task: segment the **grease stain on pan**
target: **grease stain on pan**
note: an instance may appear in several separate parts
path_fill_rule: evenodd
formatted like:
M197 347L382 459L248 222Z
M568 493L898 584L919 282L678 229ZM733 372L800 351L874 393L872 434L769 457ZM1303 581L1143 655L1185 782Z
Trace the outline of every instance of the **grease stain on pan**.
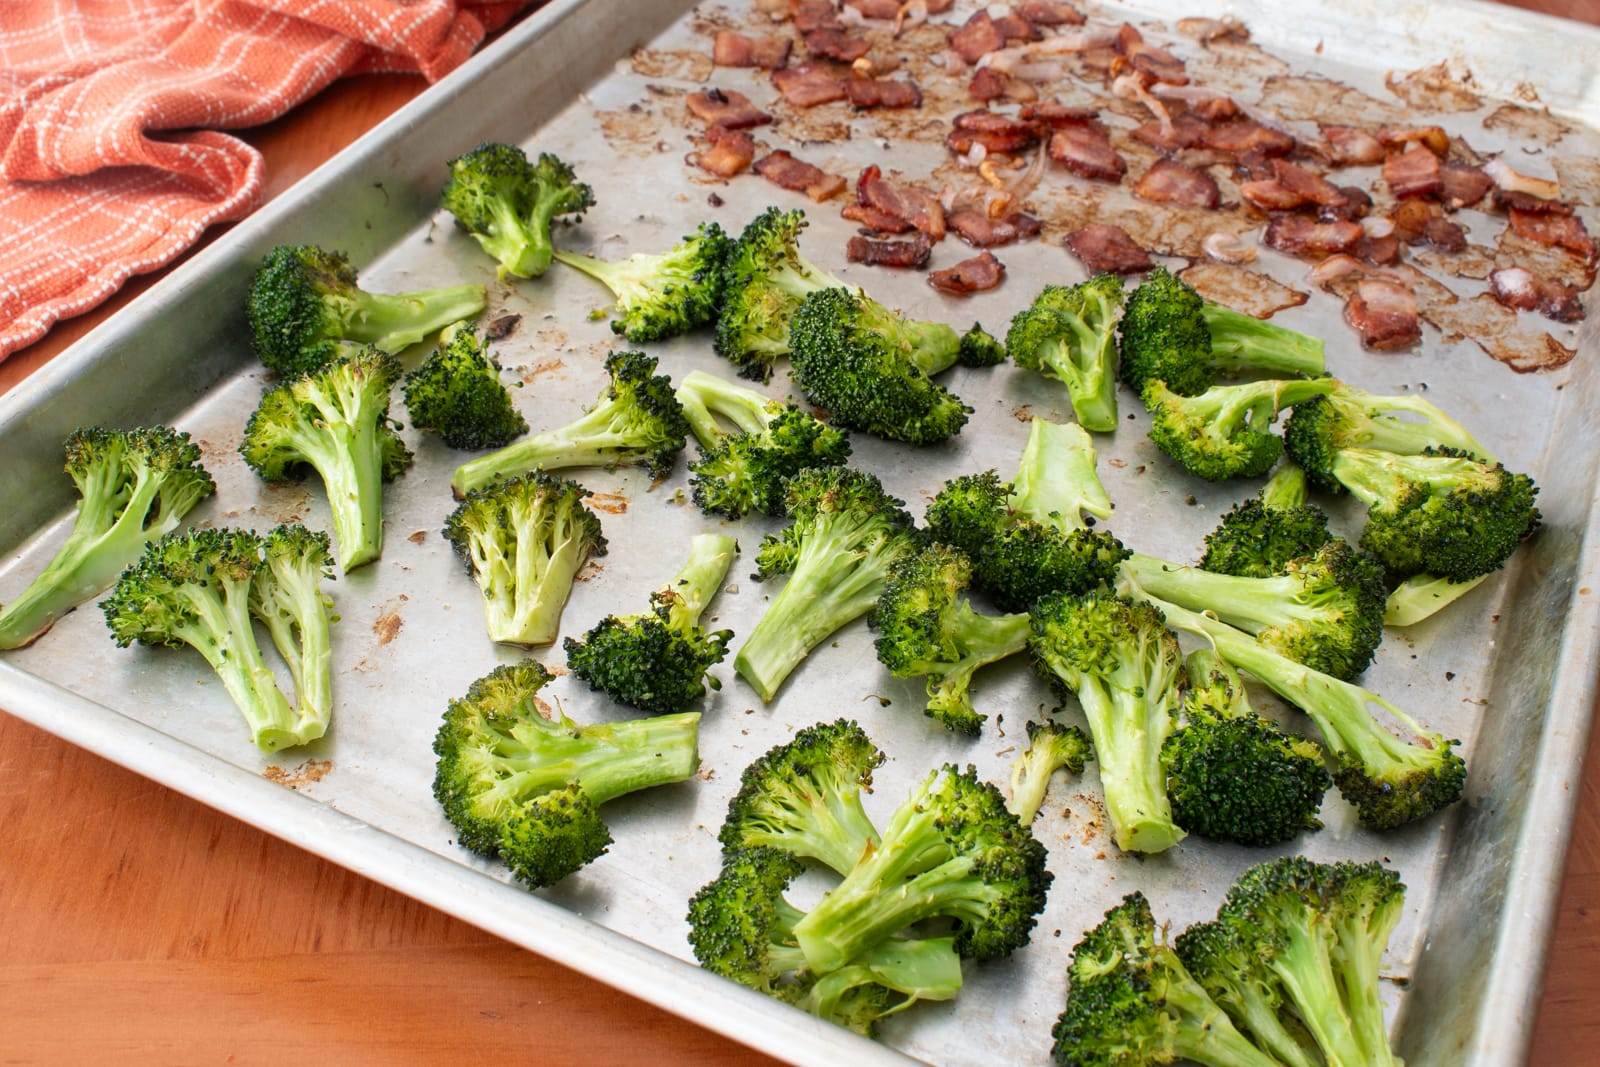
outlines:
M1267 319L1280 311L1305 304L1309 298L1309 293L1285 285L1268 276L1239 266L1207 260L1196 263L1180 272L1180 277L1207 300L1262 319Z

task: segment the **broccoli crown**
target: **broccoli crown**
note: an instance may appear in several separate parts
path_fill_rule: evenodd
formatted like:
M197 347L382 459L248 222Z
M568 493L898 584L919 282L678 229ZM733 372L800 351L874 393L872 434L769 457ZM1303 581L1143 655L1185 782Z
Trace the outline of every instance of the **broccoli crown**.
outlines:
M958 362L963 366L978 368L996 366L1006 361L1007 353L1005 345L984 330L981 324L975 323L959 340Z
M1026 725L1028 747L1013 761L1011 775L1011 809L1024 824L1030 824L1042 805L1051 778L1057 770L1065 769L1074 774L1081 774L1088 761L1093 759L1092 743L1087 735L1076 726L1063 726L1054 722L1039 723L1031 720Z
M534 889L552 886L606 853L613 839L595 804L580 785L573 783L527 799L502 825L498 847L500 857L520 883Z
M612 263L579 254L557 251L554 258L603 282L615 296L616 314L611 323L612 330L635 343L647 343L678 336L711 322L716 316L724 288L724 265L733 244L717 223L709 221L666 252L658 254L640 253Z
M460 224L499 264L499 276L527 278L542 276L554 256L549 230L556 216L580 213L595 203L591 187L578 181L571 167L553 155L543 154L532 164L520 148L502 144L484 144L448 163L450 176L442 192L442 202Z
M1304 1028L1287 1013L1281 987L1261 970L1248 945L1231 924L1218 921L1193 924L1176 939L1173 947L1189 973L1228 1014L1237 1027L1263 1049L1287 1067L1319 1067L1321 1060Z
M1493 458L1459 422L1425 399L1413 396L1378 396L1338 381L1332 391L1298 406L1285 423L1284 438L1289 456L1304 469L1312 485L1322 491L1339 492L1343 489L1332 470L1336 454L1345 449L1361 448L1404 455L1417 455L1431 448L1454 448L1492 463Z
M1116 274L1104 273L1074 286L1047 286L1029 307L1013 318L1005 346L1011 357L1018 365L1064 383L1080 424L1087 430L1110 432L1116 426L1116 326L1123 299L1122 282Z
M744 377L765 381L770 377L773 363L790 350L790 321L806 294L841 283L805 259L799 251L799 236L807 224L803 211L770 207L748 224L727 256L724 278L724 293L714 335L715 353L730 361Z
M727 852L717 878L696 892L688 904L689 940L697 962L708 971L771 995L790 995L781 984L805 963L793 940L792 927L801 915L782 895L804 868L791 854L775 848L751 847Z
M1255 846L1273 845L1322 826L1318 813L1331 781L1324 767L1322 749L1313 742L1285 734L1276 725L1250 711L1223 716L1197 706L1201 701L1188 702L1184 725L1165 740L1161 753L1168 773L1167 791L1176 824L1204 838Z
M414 427L436 433L452 448L471 450L500 447L529 430L525 418L515 409L509 392L499 379L499 364L488 356L483 339L472 329L459 329L442 341L432 354L404 379L404 397Z
M1304 476L1297 467L1290 466L1276 474L1261 495L1236 504L1205 539L1205 549L1199 565L1204 571L1249 578L1267 578L1282 574L1289 561L1317 552L1332 539L1326 514L1304 500ZM1299 492L1284 498L1270 492L1282 477L1299 483Z
M1210 481L1257 477L1267 473L1283 453L1283 441L1269 430L1280 410L1331 389L1329 381L1262 381L1226 386L1213 386L1197 396L1186 396L1173 391L1160 379L1150 379L1143 389L1143 399L1151 415L1150 440L1192 474Z

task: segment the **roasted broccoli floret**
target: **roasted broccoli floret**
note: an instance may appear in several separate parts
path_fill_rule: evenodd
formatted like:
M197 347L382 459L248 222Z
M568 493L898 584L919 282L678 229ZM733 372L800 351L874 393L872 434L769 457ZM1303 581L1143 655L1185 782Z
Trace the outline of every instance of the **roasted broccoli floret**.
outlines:
M984 330L981 324L975 323L961 338L958 356L958 362L963 366L978 368L997 366L1005 362L1007 358L1006 346Z
M580 214L595 203L591 187L578 181L571 167L553 155L543 153L534 164L518 146L486 143L449 162L450 176L442 191L442 204L497 263L499 279L540 277L549 267L553 254L551 227L556 216Z
M603 854L613 839L596 809L613 798L645 788L686 780L698 770L698 712L581 726L558 711L548 712L536 695L552 676L535 660L501 666L473 683L464 697L450 701L432 747L438 758L433 791L463 846L487 855L498 855L521 881L534 889L551 885Z
M1268 472L1283 454L1283 441L1269 429L1281 410L1326 392L1333 384L1327 380L1282 381L1272 380L1213 387L1194 397L1173 392L1161 379L1151 379L1144 388L1143 399L1151 415L1150 440L1189 472L1208 481L1258 477Z
M1332 538L1326 514L1306 500L1306 476L1299 467L1285 463L1273 475L1258 496L1235 505L1207 537L1200 567L1209 572L1253 578L1266 578L1281 574L1288 562L1319 550Z
M961 958L955 947L955 937L892 938L869 949L856 961L807 983L806 992L793 1003L803 1010L865 1036L873 1036L880 1020L905 1010L920 1001L941 1001L953 999L963 986Z
M1161 754L1167 769L1167 791L1177 825L1204 838L1257 846L1271 845L1322 827L1318 814L1331 780L1324 767L1324 753L1316 743L1287 734L1251 709L1242 681L1232 667L1208 648L1191 653L1186 662L1188 682L1183 701L1184 725L1165 740Z
M728 254L724 275L724 292L713 343L717 354L733 363L742 377L763 381L769 379L774 362L790 351L790 322L804 297L813 292L843 284L804 258L799 249L799 236L807 224L803 210L784 211L772 206L748 224Z
M1112 581L1127 551L1110 531L1091 529L1092 520L1109 517L1113 507L1096 473L1096 453L1088 435L1077 425L1053 423L1036 418L1015 479L1007 485L994 472L958 477L945 485L929 506L926 517L931 538L962 550L973 562L975 584L1007 611L1026 611L1041 597L1058 592L1084 593Z
M898 678L926 677L926 714L950 730L976 737L988 717L974 709L969 690L973 674L982 667L1023 651L1030 635L1027 614L995 616L976 613L964 593L973 567L963 552L937 543L897 563L869 621L878 632L875 644L879 661Z
M1102 273L1087 281L1071 286L1048 285L1028 308L1013 318L1005 345L1013 362L1065 384L1079 424L1089 431L1110 432L1116 428L1116 328L1123 299L1122 281L1116 274Z
M875 476L841 467L804 470L788 481L785 504L790 523L781 534L766 537L758 553L757 581L787 572L789 579L747 638L736 657L735 670L769 703L787 676L815 646L839 628L867 613L882 593L894 563L918 549L919 537L901 501L888 495Z
M1010 780L1011 798L1009 807L1024 825L1031 824L1044 801L1050 781L1057 770L1064 769L1075 775L1081 774L1088 761L1094 758L1091 742L1086 734L1075 726L1063 726L1054 722L1041 723L1029 721L1026 726L1028 747L1013 761Z
M1182 657L1176 640L1154 608L1100 591L1081 596L1060 594L1041 601L1033 608L1031 648L1038 673L1060 688L1075 693L1088 720L1108 812L1119 849L1155 854L1170 847L1186 836L1172 816L1161 758L1162 745L1177 726L1178 678Z
M246 305L254 351L263 364L283 375L298 375L319 369L358 346L371 345L387 353L396 353L446 326L476 316L486 305L485 291L482 285L465 285L397 294L372 294L358 287L356 270L343 254L305 245L273 248L254 276Z
M335 619L332 598L323 590L323 579L330 578L333 562L328 535L322 531L312 531L297 523L276 526L262 539L263 565L254 576L250 597L250 610L266 627L278 651L290 669L296 692L296 709L307 741L325 733L333 714L331 624Z
M590 256L557 250L553 258L602 282L615 296L615 316L610 324L614 332L640 344L676 337L713 321L720 305L724 281L723 269L733 243L716 222L708 222L663 254L638 253L621 260L608 262Z
M842 968L869 949L911 925L937 916L956 924L955 950L964 957L981 960L1003 957L1027 943L1051 881L1044 848L1007 808L997 788L977 778L974 770L947 765L932 772L897 809L883 831L880 846L861 858L840 883L795 925L794 934L812 971L822 976Z
M1487 580L1490 575L1484 575L1461 582L1426 574L1420 574L1404 579L1388 596L1384 618L1385 625L1400 628L1415 625L1431 617Z
M854 721L842 719L803 728L788 742L767 752L744 770L739 791L732 800L718 839L730 855L748 848L772 847L799 858L815 859L843 875L866 853L877 847L879 836L862 805L862 794L871 790L873 772L886 757Z
M414 427L435 433L451 448L474 450L500 447L528 431L528 423L513 405L510 394L499 378L500 364L488 356L483 339L471 328L453 328L441 336L441 343L428 358L405 378L403 393Z
M1070 986L1066 1005L1053 1030L1055 1060L1064 1067L1149 1067L1186 1059L1211 1067L1282 1067L1277 1061L1246 1038L1188 970L1173 948L1157 939L1157 928L1147 899L1136 891L1107 913L1100 924L1086 932L1075 948L1069 971Z
M308 468L316 471L324 485L335 537L339 566L346 572L380 557L383 543L383 483L404 474L413 456L393 429L389 417L390 391L402 372L396 359L374 348L365 348L283 383L265 393L246 426L240 451L247 463L266 481L277 482L300 478Z
M1455 448L1491 463L1495 459L1462 425L1426 399L1416 396L1384 396L1371 394L1339 381L1330 392L1298 406L1284 425L1285 446L1291 458L1304 469L1312 485L1322 491L1337 492L1342 488L1330 469L1337 452L1350 448L1361 448L1403 455L1418 455L1431 448Z
M201 464L199 448L183 433L160 426L134 430L80 429L69 435L65 443L65 470L80 493L72 530L53 558L18 597L0 609L0 649L22 648L46 632L61 616L107 588L138 557L146 544L172 532L193 507L216 491L213 480Z
M608 354L604 365L609 381L605 391L583 417L562 427L535 433L496 451L465 462L454 473L451 484L458 497L497 480L533 471L589 466L608 467L640 463L656 475L668 474L690 431L667 376L656 374L657 359L639 352L625 351Z
M703 533L693 538L688 561L666 587L652 594L649 614L606 617L580 640L569 638L564 643L568 666L579 678L621 703L654 714L681 710L703 696L708 682L713 689L721 688L719 681L706 672L724 658L732 630L707 631L700 626L700 617L719 589L738 550L734 537Z
M1173 393L1188 396L1204 393L1219 377L1246 371L1282 376L1318 376L1325 372L1323 341L1204 300L1192 288L1159 266L1129 296L1121 322L1121 378L1140 394L1151 380L1161 380Z
M749 512L782 515L785 481L803 469L844 465L852 451L847 435L793 404L776 400L704 372L694 371L683 378L675 395L701 448L699 459L691 465L691 490L696 504L705 512L739 519ZM736 428L727 431L719 418Z
M1228 923L1213 921L1192 925L1177 938L1173 946L1188 972L1225 1011L1240 1031L1286 1067L1321 1067L1321 1058L1315 1051L1310 1035L1287 1011L1282 990L1277 981L1264 981L1250 947Z

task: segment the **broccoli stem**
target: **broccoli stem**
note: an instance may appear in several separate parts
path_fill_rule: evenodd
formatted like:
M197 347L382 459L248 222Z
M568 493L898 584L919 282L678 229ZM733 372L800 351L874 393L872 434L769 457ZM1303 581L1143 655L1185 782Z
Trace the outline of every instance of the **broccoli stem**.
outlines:
M931 675L928 681L929 707L970 708L967 695L972 677L978 669L1021 652L1026 647L1031 631L1027 613L990 616L975 612L969 601L963 600L956 609L952 632L955 646L960 652L960 659Z
M1064 338L1052 341L1041 347L1040 356L1057 378L1067 386L1070 401L1079 424L1084 429L1102 433L1115 431L1117 421L1116 376L1113 369L1115 338L1115 330L1094 331L1080 316L1061 316L1075 335L1076 347ZM1083 353L1082 366L1074 358L1074 351Z
M486 306L483 286L467 284L400 294L379 294L356 290L345 310L344 339L351 342L373 345L390 354L396 353L449 325L476 316Z
M1298 600L1299 586L1293 577L1244 578L1175 565L1143 554L1135 553L1123 563L1125 570L1144 591L1155 597L1193 610L1212 611L1230 624L1253 634L1265 629L1297 621L1317 620L1319 613Z
M1394 1056L1389 1040L1379 993L1382 951L1400 917L1398 907L1384 907L1374 916L1364 910L1336 909L1331 920L1336 941L1337 975L1356 1036L1364 1048L1366 1054L1360 1062L1378 1067L1398 1067L1400 1061Z
M482 249L500 264L497 270L497 279L503 282L508 277L529 278L543 272L537 265L538 253L534 244L534 236L527 223L514 208L513 202L502 197L491 197L488 201L492 224L488 232L473 230L472 235Z
M1330 467L1334 478L1367 507L1388 511L1409 495L1413 486L1425 487L1430 490L1448 492L1458 489L1487 488L1493 481L1486 467L1476 460L1452 456L1404 456L1366 448L1353 448L1338 450Z
M1177 1024L1172 1034L1173 1045L1178 1057L1213 1067L1281 1067L1276 1059L1259 1049L1236 1028L1228 1017L1193 978L1177 967L1177 973L1168 972L1163 994L1166 1006L1175 1015Z
M705 448L711 448L728 435L716 421L717 415L734 424L740 433L753 434L764 432L771 422L767 409L770 399L754 391L743 388L701 371L694 371L684 377L675 395L683 409L698 442Z
M518 507L512 512L516 543L514 571L509 570L504 554L490 537L473 538L474 573L488 577L480 583L485 595L486 629L492 641L527 646L550 644L558 633L560 617L583 557L584 530L568 518L559 519L556 529L547 532L536 516Z
M1347 1014L1330 948L1330 933L1325 927L1326 919L1318 917L1309 923L1291 919L1278 925L1288 942L1267 962L1267 966L1283 984L1302 1022L1312 1034L1330 1067L1365 1067L1383 1062L1368 1058Z
M605 399L584 417L563 427L525 437L497 451L469 460L458 467L452 479L452 487L458 497L489 484L497 478L508 478L531 471L612 465L636 444L625 420L619 419L618 401Z
M715 534L698 534L692 540L688 559L665 591L673 596L670 614L673 627L686 631L697 625L710 600L716 596L738 551L736 541L732 536Z
M249 609L249 583L217 578L215 587L186 585L178 590L193 614L192 619L176 626L175 633L203 655L221 680L251 730L253 740L261 750L268 753L310 741L296 725L295 716L263 658L255 637Z
M585 726L580 729L536 728L529 743L503 736L494 753L511 773L496 786L496 792L521 800L577 782L596 807L627 793L687 779L698 769L697 737L700 713L682 713Z
M320 584L320 574L309 575L295 567L283 567L272 570L270 577L277 590L273 600L258 612L282 658L290 668L297 696L295 710L299 720L297 730L302 736L302 743L322 737L331 722L333 711L331 661L331 641L328 614Z
M383 454L379 420L359 419L352 425L332 406L320 401L316 404L325 418L311 431L294 434L300 454L305 456L323 481L334 529L337 563L345 573L380 557L385 526L382 518Z
M1096 468L1096 451L1090 438L1081 426L1055 423L1035 417L1031 423L1029 439L1012 483L1008 504L1010 508L1040 523L1064 532L1086 529L1083 512L1102 520L1111 516L1113 505L1098 476Z
M615 261L607 261L579 253L555 249L553 259L577 270L600 282L610 290L619 306L624 305L631 299L647 298L653 294L649 281L660 274L665 256L640 253Z
M1264 506L1270 509L1288 510L1305 504L1308 498L1306 475L1296 464L1284 463L1269 479L1260 492L1260 498Z
M1325 372L1324 342L1320 339L1279 326L1207 301L1202 308L1202 314L1211 335L1214 362L1221 368L1232 371L1259 370L1275 374L1314 377Z
M1337 392L1330 398L1338 401L1340 406L1361 405L1358 440L1361 447L1404 455L1416 455L1431 447L1446 446L1460 449L1492 463L1495 459L1464 426L1426 399L1409 396L1372 396L1359 392L1347 397ZM1413 421L1395 417L1394 412L1412 413L1422 421Z
M1386 625L1402 628L1417 624L1429 618L1472 590L1489 578L1490 574L1482 575L1464 582L1457 582L1433 575L1421 574L1408 578L1392 591L1388 598L1384 619Z
M1107 809L1112 822L1118 847L1125 851L1161 853L1187 836L1174 822L1166 790L1166 773L1159 753L1172 728L1170 711L1152 707L1147 692L1108 687L1099 679L1085 675L1076 692L1090 726Z

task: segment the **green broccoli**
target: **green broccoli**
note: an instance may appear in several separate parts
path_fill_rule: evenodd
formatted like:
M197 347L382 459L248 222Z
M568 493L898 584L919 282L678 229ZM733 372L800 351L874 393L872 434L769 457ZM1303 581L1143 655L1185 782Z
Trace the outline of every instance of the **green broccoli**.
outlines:
M249 466L270 483L300 478L308 468L316 471L324 485L335 536L339 566L346 572L380 557L383 543L382 485L406 472L413 456L392 428L389 417L390 390L401 374L395 358L374 348L364 348L283 383L266 392L246 425L240 451Z
M1161 380L1174 393L1190 397L1207 391L1219 376L1245 372L1260 372L1277 376L1321 376L1325 368L1323 341L1204 300L1192 288L1159 266L1129 296L1121 322L1121 372L1124 382L1142 394L1150 381Z
M575 577L590 557L607 553L599 520L583 502L590 492L575 483L550 475L535 473L473 490L449 517L443 531L484 595L487 628L491 640L528 646L553 642Z
M369 345L394 354L451 324L475 317L487 304L482 285L465 285L397 294L373 294L358 288L356 270L344 255L308 245L274 247L255 274L245 305L254 349L261 363L287 377L318 370L358 346Z
M1194 397L1175 393L1161 379L1151 379L1145 386L1142 397L1152 417L1148 436L1161 450L1197 477L1210 481L1257 477L1268 472L1283 454L1283 441L1269 430L1281 410L1332 389L1331 380L1282 381L1270 380L1233 385L1215 386Z
M961 338L959 343L958 362L963 366L977 368L997 366L1005 362L1007 358L1006 346L984 330L981 324L975 323Z
M698 624L702 613L720 588L738 548L734 537L703 533L693 538L688 561L667 587L652 594L650 613L623 617L607 616L580 640L569 638L564 643L568 666L579 678L621 703L655 715L682 710L703 696L708 682L716 690L721 684L706 672L725 657L732 630L707 631Z
M145 545L172 532L191 509L215 492L215 482L200 463L200 451L187 434L158 426L133 430L77 429L65 441L65 470L80 493L72 530L53 558L18 597L0 609L0 650L24 647L42 635L63 615L111 585L123 570L137 560Z
M1094 759L1092 745L1087 735L1075 726L1062 726L1054 722L1039 723L1030 720L1026 725L1028 747L1013 761L1010 780L1011 794L1010 809L1024 825L1031 824L1043 804L1051 779L1057 770L1064 769L1075 775L1082 773L1088 761Z
M553 155L543 154L532 164L520 148L503 144L485 143L448 163L450 176L442 191L442 205L498 264L498 277L537 278L548 269L554 253L550 230L555 217L581 213L595 204L591 187L578 181L571 167Z
M1404 579L1388 596L1384 618L1385 624L1397 628L1409 627L1426 620L1475 588L1491 576L1486 574L1461 582L1426 574L1420 574Z
M1116 328L1123 299L1122 281L1116 274L1102 273L1087 281L1071 286L1047 285L1031 306L1013 317L1005 346L1016 364L1064 383L1080 426L1095 432L1112 432L1116 426Z
M1274 981L1264 981L1255 971L1257 964L1250 947L1230 924L1215 921L1193 924L1178 937L1172 946L1191 975L1230 1017L1238 1029L1286 1067L1321 1067L1322 1063L1303 1027L1287 1013L1282 988Z
M790 523L781 534L766 537L758 553L757 581L786 572L790 577L736 654L735 670L769 703L785 679L818 643L846 624L869 611L883 591L894 563L919 548L919 536L901 501L888 495L874 476L842 467L805 469L788 481L785 504Z
M1267 578L1283 574L1285 566L1292 560L1312 554L1331 540L1326 513L1307 502L1306 476L1299 467L1286 463L1275 472L1257 496L1235 505L1205 539L1205 549L1199 567L1210 572L1248 578Z
M250 591L250 613L262 621L291 672L296 692L296 710L303 724L301 733L307 741L325 733L333 714L331 624L338 617L333 614L333 601L322 588L323 579L330 578L333 562L328 535L295 523L275 527L262 540L263 566L256 572Z
M772 206L748 224L728 254L724 272L724 294L714 336L715 353L732 363L743 377L765 382L770 376L774 362L790 351L790 321L803 299L812 292L844 284L804 258L799 249L799 236L807 224L803 210L784 211Z
M659 476L669 472L690 430L667 376L656 374L657 358L636 351L610 353L604 362L609 383L594 406L581 418L562 427L536 433L489 454L469 460L456 469L451 484L458 497L498 480L533 471L589 466L610 467L640 463Z
M1342 488L1330 469L1337 452L1357 447L1402 455L1418 455L1431 448L1455 448L1491 463L1496 459L1458 422L1426 399L1415 396L1383 396L1371 394L1341 382L1335 382L1331 392L1298 406L1285 423L1284 440L1289 456L1302 467L1314 488L1335 493Z
M611 323L612 330L635 343L648 343L678 336L714 321L721 302L724 281L723 270L732 242L717 223L702 223L696 232L662 254L639 253L612 263L581 254L556 250L553 258L602 282L615 296L616 314Z
M528 431L528 423L513 405L510 394L499 378L500 364L487 355L485 342L474 330L465 327L447 329L434 353L404 379L404 397L414 427L436 433L451 448L470 450L499 448Z

